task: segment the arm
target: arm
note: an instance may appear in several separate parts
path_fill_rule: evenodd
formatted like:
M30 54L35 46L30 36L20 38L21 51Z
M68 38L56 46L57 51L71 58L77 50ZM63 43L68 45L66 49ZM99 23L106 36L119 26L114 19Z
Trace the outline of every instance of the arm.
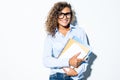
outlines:
M53 51L52 53L52 47L53 43L50 36L47 36L46 40L45 38L44 46L44 50L43 59L43 63L46 67L53 68L60 68L69 66L69 59L61 59L53 57L52 55Z
M84 63L82 64L76 69L77 68L73 68L69 67L68 69L70 70L67 70L63 68L63 69L68 76L77 76L78 74L78 76L82 74L82 73L86 71L88 63Z
M86 71L88 65L89 55L88 55L84 61L82 63L76 70L76 71L79 75ZM88 54L92 53L91 52L91 48L89 42L88 37L85 31L82 29L82 33L81 38L82 44L83 44L89 48L90 50L90 52Z
M79 74L79 75L86 71L87 68L87 65L88 65L88 59L89 59L89 56L88 55L86 59L82 61L82 64L78 68L73 68L75 73L76 72L77 74ZM79 40L79 42L80 42L85 45L89 47L89 42L88 42L88 39L86 33L84 32L84 30L81 30L81 36L79 38L74 36L75 40L77 39L77 40ZM73 70L69 69L69 72L65 71L68 75L71 75L73 73ZM80 62L81 63L81 62ZM69 74L68 73L69 73ZM71 74L70 74L71 73Z

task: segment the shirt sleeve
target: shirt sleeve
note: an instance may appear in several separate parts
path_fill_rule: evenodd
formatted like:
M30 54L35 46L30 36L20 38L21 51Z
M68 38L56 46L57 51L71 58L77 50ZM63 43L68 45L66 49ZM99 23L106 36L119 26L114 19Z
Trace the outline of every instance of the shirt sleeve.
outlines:
M57 68L68 67L69 65L69 59L62 59L56 58L52 56L52 42L51 37L47 36L44 42L44 46L43 57L43 63L45 67L53 68Z
M88 63L86 62L84 63L83 63L78 67L76 71L77 71L78 75L80 75L84 72L86 71Z
M89 48L90 50L90 52L89 52L87 57L86 58L82 63L76 70L78 74L79 75L80 75L87 70L88 61L89 59L89 55L91 52L91 48L89 42L88 37L85 31L83 30L85 29L80 28L82 29L81 32L81 36L82 44L83 44Z

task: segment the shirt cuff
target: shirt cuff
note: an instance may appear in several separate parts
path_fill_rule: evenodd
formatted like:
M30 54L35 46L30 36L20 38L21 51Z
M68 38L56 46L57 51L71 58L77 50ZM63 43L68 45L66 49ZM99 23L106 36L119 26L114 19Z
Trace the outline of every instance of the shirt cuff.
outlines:
M86 71L88 63L85 63L81 64L78 68L74 68L77 73L80 74L81 74Z

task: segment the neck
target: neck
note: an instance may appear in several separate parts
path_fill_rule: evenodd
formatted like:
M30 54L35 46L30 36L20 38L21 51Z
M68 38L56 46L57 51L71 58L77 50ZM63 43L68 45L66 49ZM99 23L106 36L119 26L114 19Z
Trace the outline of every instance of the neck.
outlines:
M68 28L63 27L59 27L59 30L63 30L66 31L70 30L69 26Z
M63 34L65 36L70 29L70 27L67 28L63 27L59 27L59 32Z
M59 25L59 29L61 29L66 30L70 28L70 25L65 26Z

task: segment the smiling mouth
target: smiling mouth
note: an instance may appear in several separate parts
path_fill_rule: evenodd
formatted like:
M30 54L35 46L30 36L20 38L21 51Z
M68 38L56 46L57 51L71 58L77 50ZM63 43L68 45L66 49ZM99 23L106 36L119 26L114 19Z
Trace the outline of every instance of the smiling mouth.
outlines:
M69 20L60 20L64 23L68 23Z

